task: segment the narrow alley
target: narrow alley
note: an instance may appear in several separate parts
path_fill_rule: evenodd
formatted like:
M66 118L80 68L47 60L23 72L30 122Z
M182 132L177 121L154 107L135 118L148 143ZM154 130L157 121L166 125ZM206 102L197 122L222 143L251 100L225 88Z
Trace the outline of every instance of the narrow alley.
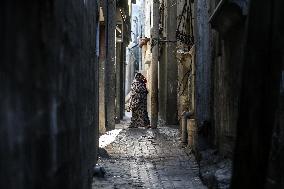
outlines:
M42 0L36 1L4 0L0 7L0 47L0 189L208 189L284 189L284 0Z
M96 177L94 178L93 189L134 189L138 188L161 189L203 189L207 188L202 184L198 174L198 165L196 164L194 156L186 153L184 148L181 148L178 128L173 128L164 126L157 129L132 128L128 128L129 118L120 124L116 124L116 129L107 133L101 137L100 144L101 148L101 152L99 152L99 159L98 164L104 166L106 173L105 178ZM110 144L106 143L111 140Z

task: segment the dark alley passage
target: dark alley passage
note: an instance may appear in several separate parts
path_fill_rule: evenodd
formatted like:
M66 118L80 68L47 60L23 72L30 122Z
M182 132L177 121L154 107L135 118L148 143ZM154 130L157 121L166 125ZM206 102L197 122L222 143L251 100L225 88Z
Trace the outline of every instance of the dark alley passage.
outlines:
M284 0L61 0L46 0L36 1L4 0L0 7L0 42L0 189L204 189L284 189Z
M183 148L180 147L179 136L179 132L177 128L163 127L156 129L132 128L128 128L129 121L124 121L120 124L116 125L116 130L105 134L106 137L102 136L103 139L102 144L109 138L113 138L113 135L117 135L114 141L105 147L106 152L101 150L100 157L98 163L106 168L106 174L105 178L94 177L93 189L111 189L115 188L120 189L134 189L139 188L162 189L203 189L207 188L202 184L198 175L198 166L193 155L188 155Z

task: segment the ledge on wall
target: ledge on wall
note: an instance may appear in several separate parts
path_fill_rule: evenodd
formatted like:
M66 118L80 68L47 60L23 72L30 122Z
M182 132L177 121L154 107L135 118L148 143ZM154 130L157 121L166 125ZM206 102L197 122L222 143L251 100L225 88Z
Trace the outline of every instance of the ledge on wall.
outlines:
M221 36L225 36L227 34L232 30L237 27L242 23L243 23L245 18L247 14L247 4L248 4L247 0L221 0L213 12L213 13L209 19L209 23L210 23L212 28L218 31L221 35Z

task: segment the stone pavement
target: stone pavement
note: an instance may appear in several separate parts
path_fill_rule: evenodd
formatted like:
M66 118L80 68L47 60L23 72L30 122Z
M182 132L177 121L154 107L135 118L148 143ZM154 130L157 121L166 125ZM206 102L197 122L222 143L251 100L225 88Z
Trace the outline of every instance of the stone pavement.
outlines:
M106 142L107 138L106 136L102 137L104 141L100 141L101 146L107 145L104 149L108 152L98 160L99 165L104 167L106 171L106 175L105 178L101 178L95 177L92 184L93 189L128 189L132 188L167 189L205 189L205 187L198 176L198 167L193 157L188 156L180 146L178 130L174 128L163 127L153 130L152 129L136 128L129 129L126 125L128 123L124 122L122 124L118 125L116 130L106 135L115 140L110 144L108 146ZM115 137L110 135L118 135Z

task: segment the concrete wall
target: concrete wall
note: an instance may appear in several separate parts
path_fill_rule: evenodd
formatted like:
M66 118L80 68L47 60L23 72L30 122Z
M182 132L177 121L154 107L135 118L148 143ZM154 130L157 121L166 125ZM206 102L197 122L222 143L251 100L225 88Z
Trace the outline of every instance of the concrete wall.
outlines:
M120 79L122 89L121 87L120 91L121 89L120 104L121 104L120 111L120 118L123 119L125 115L126 104L125 100L126 96L124 92L125 92L126 86L126 54L127 46L129 42L128 43L124 42L126 43L122 43L121 58L121 62L122 66L121 70L123 75ZM126 37L128 37L127 35Z
M208 23L209 17L207 0L197 0L195 3L195 19L196 23L195 32L196 57L196 79L195 83L196 87L196 114L197 122L199 126L205 121L211 121L211 104L212 106L211 97L211 58L210 47L211 43L210 36L210 29Z
M215 48L213 48L214 54L213 63L214 67L213 76L214 77L213 84L213 96L214 104L213 102L214 122L214 143L219 149L222 154L232 156L236 134L237 123L239 108L239 100L241 85L242 65L242 51L239 49L243 49L244 27L243 25L228 35L225 39L221 39L220 35L215 33L214 37Z
M98 76L96 44L97 12L97 1L77 1L73 0L65 1L59 0L57 1L5 1L0 9L3 33L1 43L3 56L1 56L0 73L1 82L0 97L0 170L0 188L14 189L63 188L85 189L89 188L90 170L96 161L98 134L98 111Z
M115 111L115 119L116 123L119 123L122 118L121 116L124 110L124 109L120 108L122 107L124 103L122 103L121 99L124 95L123 86L123 80L124 76L123 71L124 67L123 62L123 47L122 43L116 43L116 90Z
M160 49L159 53L159 79L158 83L159 87L159 118L160 124L174 125L178 124L177 118L178 114L177 107L177 101L178 67L177 56L176 36L177 18L176 20L177 10L177 6L176 2L171 0L164 1L164 10L160 16L163 23L161 23L163 28L162 32L160 32L160 38L166 41L160 41L158 45Z
M164 46L162 46L161 48L160 46L160 51L159 68L159 78L158 83L159 91L158 89L159 109L159 119L161 125L165 124L166 116L166 92L167 90L165 86L166 76L166 57L165 59L166 50Z
M116 26L116 2L112 0L106 0L108 1L104 1L105 11L106 9L105 14L106 38L105 53L106 51L105 73L105 118L106 130L111 130L115 128L115 93L116 89L115 70L115 44L116 38L115 34Z
M166 38L168 42L165 43L166 52L165 56L166 56L165 60L166 64L166 97L167 95L166 104L166 124L171 125L176 125L177 123L177 76L178 70L177 66L176 45L176 34L177 20L175 16L176 14L177 16L177 8L176 1L174 0L167 0L165 4L166 9L165 7L166 12L165 15L165 34Z
M201 0L196 2L196 17L197 17L195 34L196 44L196 80L195 84L196 88L196 112L197 122L199 127L205 126L207 143L215 146L220 151L222 155L232 157L236 135L237 122L239 109L239 99L241 87L242 64L243 52L240 50L244 48L244 34L245 24L244 20L236 23L231 21L229 16L224 15L228 20L231 25L226 33L219 32L218 28L222 28L226 27L221 22L216 24L208 25L209 18L213 13L219 1L211 1L209 2ZM225 12L223 7L219 12ZM210 27L214 27L214 30Z
M99 37L100 43L99 66L99 133L102 134L106 132L105 121L105 51L106 49L104 48L106 44L106 40L105 33L106 35L105 29L105 25L102 23L101 22L100 28L100 32Z

